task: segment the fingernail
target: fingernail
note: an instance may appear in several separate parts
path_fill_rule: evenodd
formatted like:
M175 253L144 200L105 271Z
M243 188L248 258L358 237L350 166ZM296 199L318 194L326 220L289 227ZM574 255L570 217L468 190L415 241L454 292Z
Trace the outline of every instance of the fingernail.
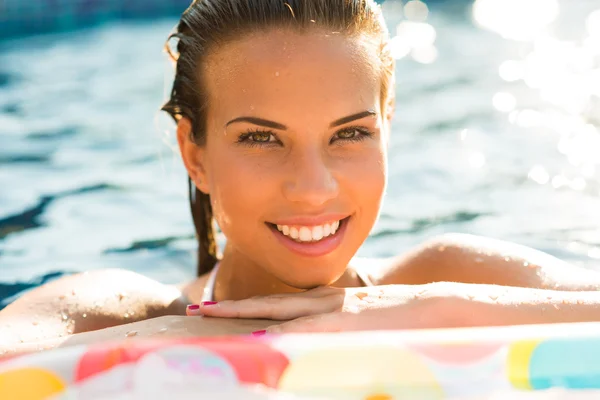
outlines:
M256 331L252 332L252 336L262 336L266 334L266 330L258 330L260 331Z
M201 307L197 304L191 304L187 306L188 310L197 310Z
M219 302L211 301L205 301L200 304L203 306L208 306L215 305Z

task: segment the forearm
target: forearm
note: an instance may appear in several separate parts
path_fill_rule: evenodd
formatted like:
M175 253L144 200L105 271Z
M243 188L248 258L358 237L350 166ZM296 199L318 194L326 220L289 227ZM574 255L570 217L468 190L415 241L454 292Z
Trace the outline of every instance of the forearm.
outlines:
M36 352L61 347L127 340L133 340L153 337L157 338L176 337L201 337L234 335L243 334L247 335L254 331L263 329L275 323L274 321L264 320L219 319L211 318L176 316L165 316L143 321L87 332L72 335L64 337L32 342L5 344L0 345L0 358Z
M584 291L561 291L506 287L491 285L464 285L458 293L446 297L442 295L437 301L447 303L440 308L447 310L448 324L454 326L491 326L558 323L566 323L600 321L600 292Z

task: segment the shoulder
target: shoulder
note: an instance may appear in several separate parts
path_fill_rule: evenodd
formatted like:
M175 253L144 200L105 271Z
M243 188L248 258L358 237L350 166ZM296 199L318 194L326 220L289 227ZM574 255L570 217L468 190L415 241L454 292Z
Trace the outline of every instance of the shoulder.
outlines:
M449 269L468 253L479 251L483 249L498 248L498 242L486 238L465 234L449 233L432 237L416 245L405 249L400 253L392 257L382 258L354 258L351 265L358 273L366 274L374 285L403 284L424 284L439 280L439 272L441 268Z

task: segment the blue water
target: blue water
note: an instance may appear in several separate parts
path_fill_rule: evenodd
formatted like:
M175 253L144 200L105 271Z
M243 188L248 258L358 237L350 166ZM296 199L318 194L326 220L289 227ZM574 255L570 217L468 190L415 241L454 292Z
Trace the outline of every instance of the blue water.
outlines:
M0 42L0 308L24 291L68 273L108 267L127 268L169 284L192 278L195 270L195 242L187 204L186 177L176 152L172 123L158 111L168 91L172 68L160 48L176 21L171 19L146 22L114 23L72 33L52 34ZM398 61L397 109L390 149L390 185L380 221L359 253L366 256L388 256L402 251L433 235L451 231L480 234L523 243L592 269L600 266L600 93L562 105L522 81L508 82L499 77L499 67L505 59L523 60L533 47L532 41L510 41L471 22L464 5L453 9L432 6L428 21L437 30L437 60L425 65L407 57ZM581 45L588 13L600 7L599 0L563 0L558 21L551 26L550 35ZM579 74L583 91L599 83L600 50ZM497 92L511 93L516 104L512 113L498 110L493 101ZM392 28L402 20L396 8L388 6L386 17ZM549 62L548 71L557 74L544 85L550 85L562 76ZM535 123L534 115L542 115L552 123Z

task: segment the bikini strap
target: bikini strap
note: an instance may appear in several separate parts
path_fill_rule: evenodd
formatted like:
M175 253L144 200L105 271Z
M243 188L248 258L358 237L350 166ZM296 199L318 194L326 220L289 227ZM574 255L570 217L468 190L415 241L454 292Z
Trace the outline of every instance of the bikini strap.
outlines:
M216 277L218 272L220 262L217 262L211 271L206 282L205 286L203 290L202 302L210 301L214 301L214 293L216 281Z

